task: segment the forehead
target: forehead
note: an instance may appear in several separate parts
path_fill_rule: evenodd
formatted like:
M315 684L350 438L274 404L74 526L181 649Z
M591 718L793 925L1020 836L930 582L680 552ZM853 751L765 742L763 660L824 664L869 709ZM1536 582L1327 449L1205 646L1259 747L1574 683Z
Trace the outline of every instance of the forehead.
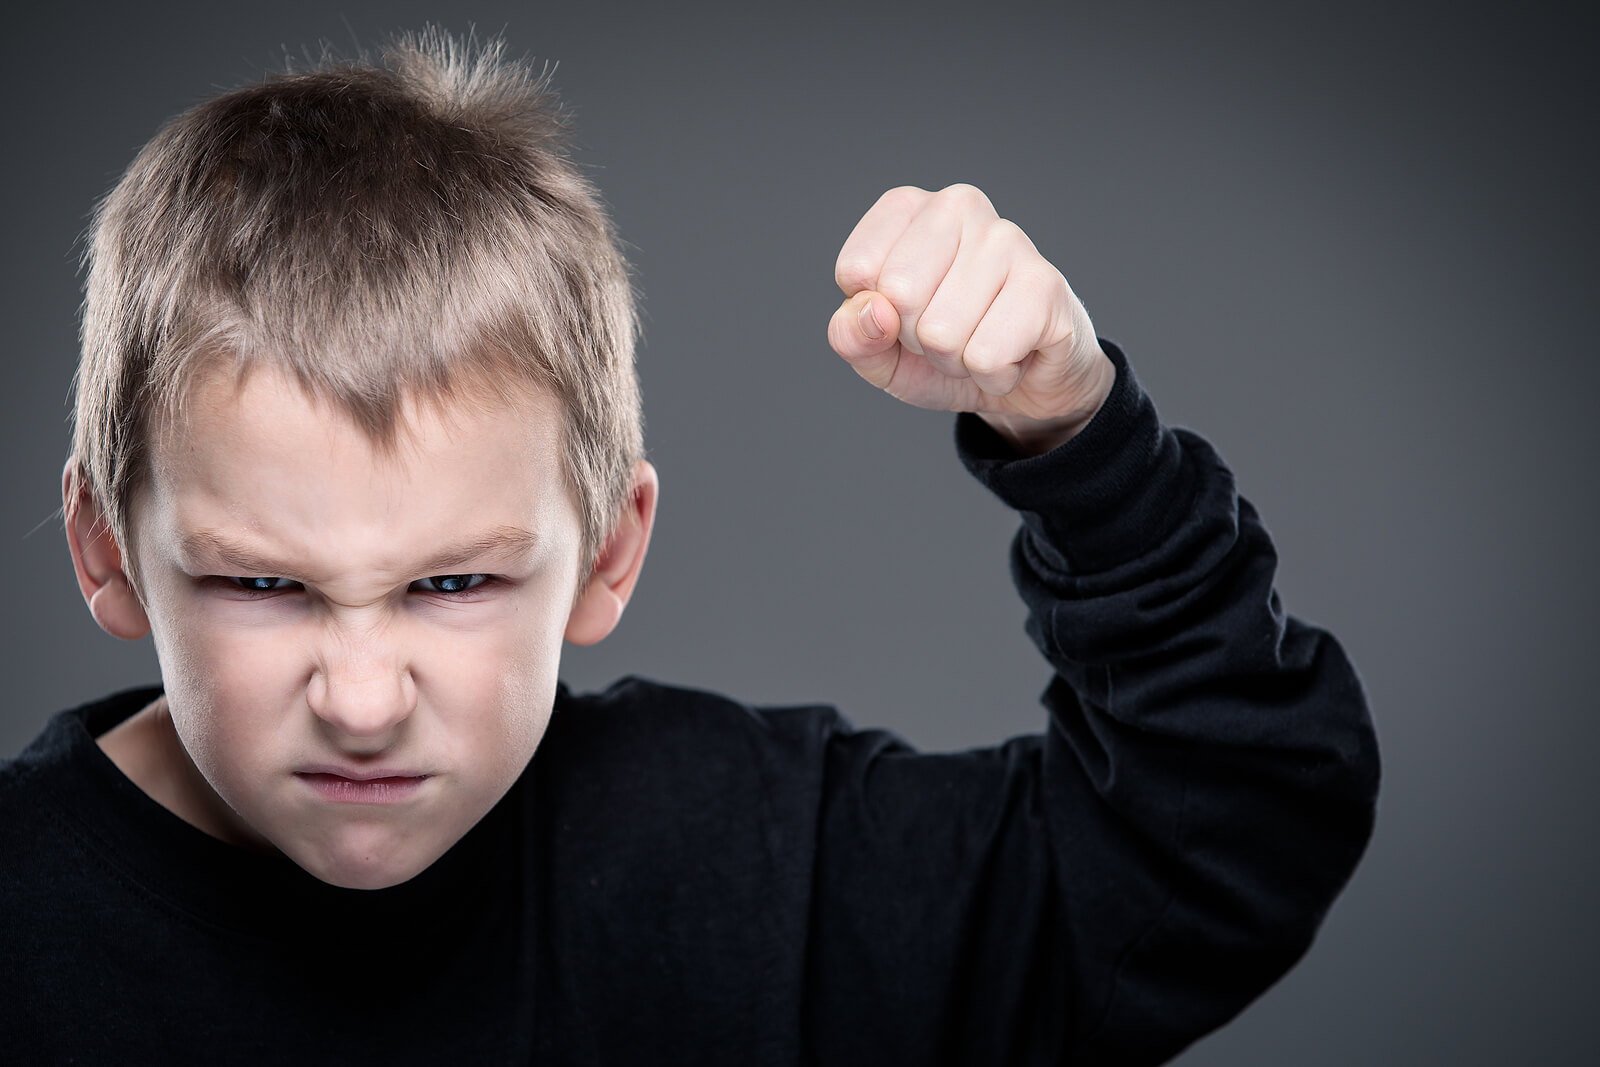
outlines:
M377 460L394 459L401 453L424 454L446 451L450 442L480 440L487 435L512 433L519 443L536 447L541 452L559 447L562 421L561 403L550 389L527 381L511 387L489 380L490 374L467 373L449 386L426 391L398 391L381 384L364 391L356 382L343 382L328 393L305 386L289 368L262 360L237 370L216 359L201 364L178 392L179 401L152 433L152 451L157 458L170 459L189 449L239 439L286 447L292 428L320 427L323 442L353 443L361 438ZM347 405L368 409L375 398L394 394L383 423L369 410L358 416Z
M530 387L514 400L490 396L486 390L456 390L431 397L407 397L390 440L378 440L331 402L308 393L290 374L273 367L257 367L240 378L213 372L195 383L180 415L153 437L149 485L142 510L178 539L202 529L256 537L276 550L323 556L341 552L395 550L460 538L489 527L536 529L542 539L578 521L561 459L562 423L559 401L547 391Z

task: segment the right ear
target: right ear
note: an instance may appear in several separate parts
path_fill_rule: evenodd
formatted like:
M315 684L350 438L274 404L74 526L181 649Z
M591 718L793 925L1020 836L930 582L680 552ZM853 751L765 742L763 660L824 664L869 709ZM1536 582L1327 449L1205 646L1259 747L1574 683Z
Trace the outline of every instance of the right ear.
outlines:
M564 634L566 640L575 645L592 645L606 637L616 626L636 584L648 548L659 492L658 476L653 466L642 458L636 463L629 497L615 528L598 555L589 577L576 597Z
M94 619L107 633L124 640L136 640L148 634L150 626L145 610L127 578L120 549L76 462L73 458L68 462L63 474L63 500L66 534L79 586Z

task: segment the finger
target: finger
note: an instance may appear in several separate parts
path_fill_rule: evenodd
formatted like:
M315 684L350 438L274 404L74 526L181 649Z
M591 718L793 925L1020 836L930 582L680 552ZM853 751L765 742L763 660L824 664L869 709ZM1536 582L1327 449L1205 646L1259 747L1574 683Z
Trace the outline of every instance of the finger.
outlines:
M863 378L880 389L887 388L894 377L901 350L897 338L899 319L889 301L880 294L867 290L846 299L830 319L828 333L830 345Z
M886 191L861 219L846 240L836 260L835 281L847 297L867 289L876 289L879 272L888 253L915 215L934 193L909 185Z
M918 345L932 363L954 377L968 377L974 373L973 363L965 358L969 340L1005 282L1014 251L1009 242L991 238L986 227L980 236L964 236L953 263L917 320L916 335ZM1020 358L1026 353L1018 351L1013 358ZM992 369L985 366L976 369L983 371Z
M889 253L879 273L877 289L893 302L901 318L900 343L910 351L922 352L917 329L922 312L950 270L964 243L977 240L996 216L986 196L971 186L950 186L931 197L913 219ZM958 360L936 354L929 359L935 368L952 377L963 378L968 373Z
M913 220L891 250L880 271L877 288L894 307L900 321L899 340L907 350L926 355L918 336L918 325L922 313L951 267L961 244L962 218L949 210L931 204ZM943 354L928 354L935 370L953 377L965 377L959 360Z
M903 346L896 346L899 357L882 388L891 395L906 403L927 409L947 411L977 411L986 399L969 378L956 379L935 370L923 355L905 350Z
M1064 302L1057 306L1054 319L1046 322L1035 344L1041 364L1045 367L1063 367L1075 360L1085 343L1095 338L1094 328L1084 306L1065 279L1061 277L1061 288L1064 292Z
M968 341L964 356L976 384L991 396L1008 396L1029 376L1044 391L1060 385L1053 379L1061 377L1065 365L1061 359L1046 359L1041 347L1058 356L1063 333L1070 335L1070 317L1064 314L1072 297L1055 269L1042 260L1011 270L999 292Z

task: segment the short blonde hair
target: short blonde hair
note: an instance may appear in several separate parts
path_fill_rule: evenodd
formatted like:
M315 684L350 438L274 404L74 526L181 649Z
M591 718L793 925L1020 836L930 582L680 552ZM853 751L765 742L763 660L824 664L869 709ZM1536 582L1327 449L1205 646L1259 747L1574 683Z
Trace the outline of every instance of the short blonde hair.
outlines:
M643 449L634 349L639 323L626 265L600 197L568 157L566 119L543 73L504 58L501 41L476 42L429 30L393 40L378 61L325 61L211 98L169 122L151 139L97 210L90 233L75 412L73 458L119 544L130 553L129 504L148 475L152 434L181 417L185 397L201 371L231 363L239 375L262 365L284 368L312 395L332 401L379 444L392 445L407 398L426 400L480 386L510 398L532 386L551 390L564 407L563 466L582 518L586 572L630 491L633 466Z

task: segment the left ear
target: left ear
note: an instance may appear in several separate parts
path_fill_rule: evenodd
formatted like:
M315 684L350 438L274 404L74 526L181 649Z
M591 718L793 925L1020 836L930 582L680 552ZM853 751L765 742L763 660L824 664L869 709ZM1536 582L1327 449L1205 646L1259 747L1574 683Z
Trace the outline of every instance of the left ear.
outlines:
M96 623L108 633L122 640L136 640L149 633L150 625L145 610L128 577L120 548L75 459L69 459L63 474L63 503L67 541L82 594Z
M658 475L650 463L641 459L635 467L632 490L613 531L597 556L592 570L576 599L565 630L565 640L576 645L593 645L609 635L618 623L635 586L646 555L656 509L659 490Z

